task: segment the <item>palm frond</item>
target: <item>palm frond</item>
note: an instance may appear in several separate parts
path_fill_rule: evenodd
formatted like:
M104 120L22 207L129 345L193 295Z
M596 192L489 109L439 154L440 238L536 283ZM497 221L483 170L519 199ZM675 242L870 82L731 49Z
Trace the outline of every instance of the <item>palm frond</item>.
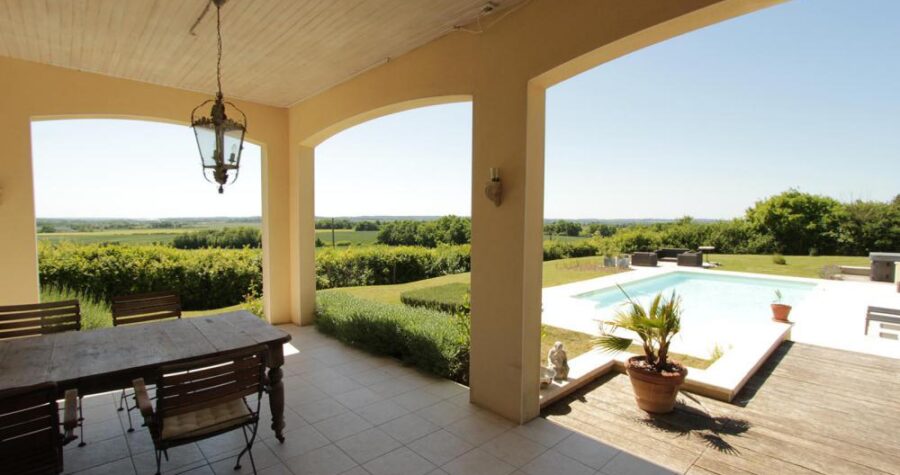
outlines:
M596 346L607 352L615 352L626 351L631 345L633 341L632 339L617 336L610 334L606 334L600 336L593 340Z

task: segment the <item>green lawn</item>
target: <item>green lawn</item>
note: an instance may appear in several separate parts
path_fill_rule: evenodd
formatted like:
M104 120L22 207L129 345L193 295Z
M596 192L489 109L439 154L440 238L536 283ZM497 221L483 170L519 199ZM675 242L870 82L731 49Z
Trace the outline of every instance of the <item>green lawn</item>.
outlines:
M597 277L617 273L616 269L602 267L602 257L585 257L543 262L543 287L549 287ZM400 296L403 292L452 283L468 283L470 279L470 273L461 273L402 284L390 285L349 287L324 291L340 291L347 292L362 298L395 304L401 304Z
M548 287L618 273L618 269L601 267L602 258L594 257L586 257L543 262L543 286ZM401 304L400 296L404 292L455 283L470 283L470 273L463 273L418 281L404 284L375 286L351 287L319 291L324 292L342 291L350 293L358 297L393 304ZM593 348L590 335L578 332L542 325L542 341L541 358L543 362L551 346L557 341L563 341L570 359Z
M820 278L820 272L825 266L834 265L866 266L870 264L868 257L859 256L784 256L787 264L779 265L774 263L771 255L734 255L714 254L708 256L709 261L722 264L714 270L732 271L812 278Z

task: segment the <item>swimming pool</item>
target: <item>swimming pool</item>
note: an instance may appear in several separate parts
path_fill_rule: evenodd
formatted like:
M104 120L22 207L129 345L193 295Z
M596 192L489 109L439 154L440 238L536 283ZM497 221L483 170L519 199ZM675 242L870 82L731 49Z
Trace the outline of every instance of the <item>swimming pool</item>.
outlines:
M677 271L620 284L623 290L635 301L646 304L660 291L668 298L674 291L682 300L682 335L696 341L706 340L711 345L722 343L732 343L739 339L742 332L755 326L772 322L770 305L775 298L775 291L779 289L783 296L782 302L794 306L800 305L816 287L816 283L774 278L764 278L726 275L709 272L685 272ZM593 302L599 320L609 320L627 299L616 285L579 294L573 297Z

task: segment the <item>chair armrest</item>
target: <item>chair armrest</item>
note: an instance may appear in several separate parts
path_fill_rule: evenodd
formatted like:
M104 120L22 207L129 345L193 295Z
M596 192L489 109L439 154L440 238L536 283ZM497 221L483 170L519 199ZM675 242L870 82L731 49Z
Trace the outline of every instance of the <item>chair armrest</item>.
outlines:
M143 379L139 378L132 381L133 383L137 405L143 417L148 420L152 418L154 414L151 402Z
M65 391L63 414L63 427L64 431L63 440L64 444L69 442L75 439L74 431L78 424L77 416L78 402L79 404L77 390L73 389Z

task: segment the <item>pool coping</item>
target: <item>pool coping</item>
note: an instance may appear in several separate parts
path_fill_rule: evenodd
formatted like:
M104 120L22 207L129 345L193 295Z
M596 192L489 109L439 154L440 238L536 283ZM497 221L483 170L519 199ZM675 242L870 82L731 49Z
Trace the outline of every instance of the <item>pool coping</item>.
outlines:
M731 402L749 380L781 343L790 338L792 324L772 322L755 333L753 339L732 347L706 369L690 368L682 389L691 392L727 402ZM628 352L612 354L595 349L571 359L569 378L561 383L556 381L540 391L540 406L544 407L564 397L582 386L614 369L624 373L626 359L634 355ZM580 300L574 296L597 290L598 283L608 287L608 279L603 277L544 289L556 298L567 298L571 300ZM648 272L617 274L621 284L658 276L674 272L686 272L707 273L708 269L692 269L666 266L658 268L648 268ZM772 276L740 272L716 271L728 275L777 280L787 280L819 284L818 279L782 276ZM543 322L552 326L551 322Z
M783 341L789 339L790 324L782 324L778 331L772 331L772 338L764 345L742 346L725 354L706 369L688 368L688 373L682 389L687 391L727 402L731 402L749 380ZM596 348L572 359L569 363L570 369L569 378L564 381L555 381L547 387L540 390L540 407L542 408L555 402L581 387L613 370L624 373L626 360L635 355L628 352L622 352L612 355Z

